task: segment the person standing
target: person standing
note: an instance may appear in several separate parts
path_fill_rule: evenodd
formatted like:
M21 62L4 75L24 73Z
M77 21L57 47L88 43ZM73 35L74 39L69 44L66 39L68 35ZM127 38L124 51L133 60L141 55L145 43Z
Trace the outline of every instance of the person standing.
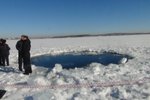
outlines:
M9 66L9 59L10 51L9 53L10 49L10 47L9 47L7 43L6 45L6 40L4 39L2 39L2 58L4 59L3 63L4 61L4 65L5 67L5 63L6 61L6 65Z
M1 40L3 39L0 39L0 66L2 66L2 47L1 49L2 45L2 41Z
M5 66L5 59L4 55L5 51L4 49L5 47L3 43L3 40L5 39L0 39L0 54L1 66Z
M22 71L24 71L22 69L22 65L23 63L23 67L25 71L24 74L26 75L30 75L28 74L32 73L31 64L30 55L31 43L28 37L29 36L23 35L22 35L20 40L16 43L16 48L18 51L18 58L19 70Z

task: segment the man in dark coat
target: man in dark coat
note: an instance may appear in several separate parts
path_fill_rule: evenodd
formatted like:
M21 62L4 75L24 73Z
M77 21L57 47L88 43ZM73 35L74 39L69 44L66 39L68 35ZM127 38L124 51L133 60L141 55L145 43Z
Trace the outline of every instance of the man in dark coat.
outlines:
M0 39L0 67L2 64L2 47L1 49L2 45L2 41L1 40L3 39Z
M9 47L7 43L6 45L6 40L4 39L0 40L2 41L2 52L1 50L2 54L2 56L4 67L5 65L5 61L7 65L8 67L9 65L9 56L10 52L9 54L10 47Z
M18 58L19 70L22 71L22 63L25 71L24 74L27 75L29 75L29 73L32 73L31 65L30 54L31 43L28 37L29 36L23 35L22 35L20 40L18 41L16 45L16 49L18 50Z

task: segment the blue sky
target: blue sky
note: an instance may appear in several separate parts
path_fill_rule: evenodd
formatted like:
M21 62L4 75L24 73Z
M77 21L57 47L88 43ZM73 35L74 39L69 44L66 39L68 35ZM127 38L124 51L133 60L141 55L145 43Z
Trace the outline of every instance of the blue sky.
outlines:
M27 34L32 36L41 35L39 36L46 35L63 35L80 34L84 34L88 33L92 34L101 33L126 32L150 32L150 0L0 0L0 37L13 36L17 36L21 34Z

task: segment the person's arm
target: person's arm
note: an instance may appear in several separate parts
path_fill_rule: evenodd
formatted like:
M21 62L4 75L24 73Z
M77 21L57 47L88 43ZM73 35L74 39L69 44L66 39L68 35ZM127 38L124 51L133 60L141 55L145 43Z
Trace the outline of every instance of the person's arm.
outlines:
M32 41L28 40L27 50L30 51L31 47L31 42Z
M19 40L16 44L16 49L19 51L21 51L22 45L20 41Z
M7 48L7 50L10 50L10 48L8 44L6 44Z
M20 41L18 41L16 44L16 49L19 50L18 42Z

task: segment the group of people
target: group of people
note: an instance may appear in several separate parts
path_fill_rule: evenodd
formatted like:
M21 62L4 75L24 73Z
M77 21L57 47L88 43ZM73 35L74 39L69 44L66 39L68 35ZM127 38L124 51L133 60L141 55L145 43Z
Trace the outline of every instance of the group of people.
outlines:
M6 40L4 39L0 39L0 65L3 66L7 66L5 65L9 66L9 55L10 53L9 52L10 48L6 42Z
M19 41L18 40L16 44L16 48L18 51L18 61L19 69L20 71L24 71L24 73L22 74L29 75L31 72L32 74L31 64L30 55L31 43L29 38L27 37L29 36L23 35L22 35ZM0 39L0 66L7 66L5 65L9 66L9 54L10 54L9 52L10 48L6 42L6 40L4 39Z

